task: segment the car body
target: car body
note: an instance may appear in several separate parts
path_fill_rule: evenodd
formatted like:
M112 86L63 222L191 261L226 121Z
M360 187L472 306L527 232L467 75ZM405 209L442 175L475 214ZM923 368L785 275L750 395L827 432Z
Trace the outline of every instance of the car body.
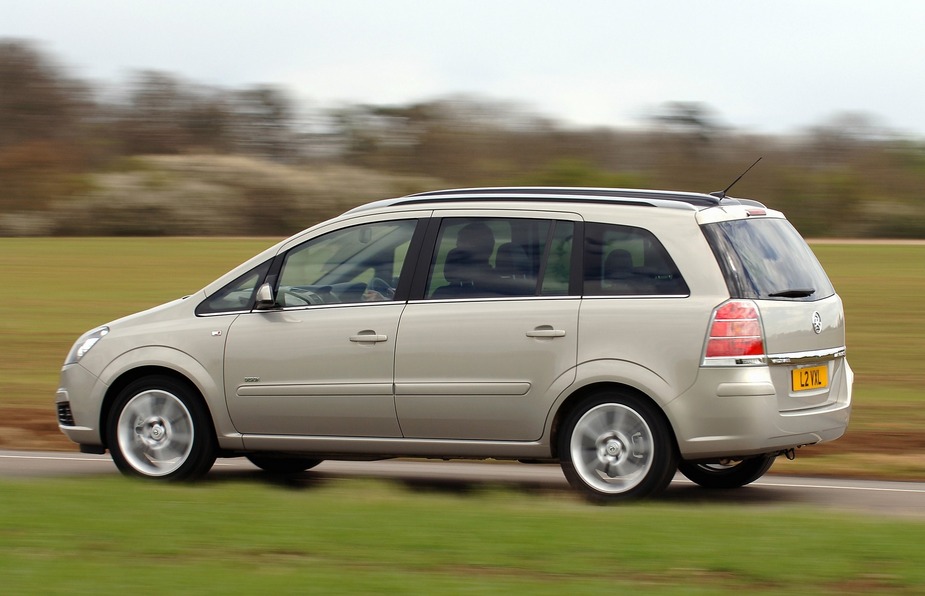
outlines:
M301 472L323 460L397 457L510 459L560 463L569 481L592 500L621 500L657 495L678 470L708 488L743 486L764 474L778 455L842 436L849 421L853 375L846 359L843 304L810 249L782 214L749 200L693 193L619 189L557 188L481 188L422 193L364 205L277 243L196 293L90 331L77 341L63 366L57 400L60 429L86 452L110 451L122 472L146 477L193 478L206 473L216 457L243 456L272 472Z

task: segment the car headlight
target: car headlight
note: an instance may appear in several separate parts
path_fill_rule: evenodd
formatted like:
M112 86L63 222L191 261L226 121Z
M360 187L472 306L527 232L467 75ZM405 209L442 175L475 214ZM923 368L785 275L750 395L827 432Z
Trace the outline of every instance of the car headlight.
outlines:
M102 326L89 331L81 336L75 343L68 354L65 361L65 365L76 363L101 339L110 332L108 326Z

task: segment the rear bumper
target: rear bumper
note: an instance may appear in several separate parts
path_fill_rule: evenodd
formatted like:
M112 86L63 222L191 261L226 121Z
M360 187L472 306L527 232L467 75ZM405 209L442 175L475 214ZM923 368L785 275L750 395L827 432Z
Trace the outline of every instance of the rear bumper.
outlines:
M842 360L831 380L829 398L823 403L800 409L791 409L789 387L782 389L774 384L770 367L730 368L704 368L691 388L666 406L665 411L674 429L681 457L688 460L742 457L774 452L834 440L842 436L847 428L851 410L853 373L846 360Z

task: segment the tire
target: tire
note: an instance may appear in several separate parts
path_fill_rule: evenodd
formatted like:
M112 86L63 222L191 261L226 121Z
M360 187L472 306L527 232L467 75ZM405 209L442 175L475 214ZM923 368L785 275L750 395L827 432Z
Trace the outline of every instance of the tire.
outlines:
M108 415L107 432L107 444L117 468L125 475L146 478L172 480L194 480L203 476L211 469L216 457L215 439L210 417L197 391L187 383L167 376L150 376L133 381L119 393Z
M684 461L680 462L678 468L683 475L693 482L704 488L713 489L730 489L742 487L753 482L763 476L770 468L776 459L776 455L764 455L756 457L727 463L696 463Z
M249 461L262 470L271 474L288 475L301 473L320 464L324 460L301 457L277 455L264 453L246 455Z
M591 501L601 503L635 500L656 496L668 486L676 470L677 452L669 426L655 406L645 398L631 394L616 392L605 392L591 395L578 405L565 419L558 441L558 451L563 472L570 484Z

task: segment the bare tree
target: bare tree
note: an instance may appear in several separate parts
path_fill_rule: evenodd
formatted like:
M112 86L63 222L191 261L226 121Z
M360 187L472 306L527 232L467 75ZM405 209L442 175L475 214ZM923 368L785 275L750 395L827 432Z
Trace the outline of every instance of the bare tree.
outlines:
M81 122L92 104L89 91L85 86L66 77L62 70L32 44L24 41L0 41L0 147L38 139L73 139L81 135Z

